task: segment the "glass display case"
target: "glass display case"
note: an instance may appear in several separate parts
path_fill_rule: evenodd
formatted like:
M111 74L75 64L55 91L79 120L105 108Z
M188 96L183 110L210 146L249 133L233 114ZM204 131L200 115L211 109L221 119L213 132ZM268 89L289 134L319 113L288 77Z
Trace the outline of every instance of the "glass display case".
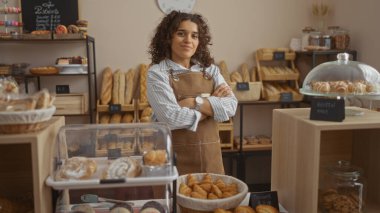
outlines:
M355 96L380 96L380 73L374 68L366 64L355 61L349 61L349 54L345 53L339 53L337 56L338 61L327 62L319 65L312 69L310 73L305 78L300 92L306 95L317 96L328 96L333 97L340 96L344 97Z
M58 201L56 212L72 212L79 205L89 205L97 212L112 212L112 209L121 203L125 205L129 204L139 211L145 203L159 199L165 212L170 212L173 206L171 197L173 192L172 182L178 178L178 173L174 163L174 157L172 149L170 130L166 124L160 123L134 123L132 124L108 124L68 125L60 128L52 155L52 162L51 171L46 183L57 190L75 191L81 193L79 202L67 203ZM155 196L145 202L138 196L133 196L128 200L121 200L117 201L118 197L110 197L99 206L99 199L87 199L93 197L98 198L98 194L90 195L79 191L83 189L99 189L98 191L114 188L125 189L125 193L138 189L145 190L140 187L149 187L154 188L157 186L161 187L161 197ZM59 203L65 203L61 207Z

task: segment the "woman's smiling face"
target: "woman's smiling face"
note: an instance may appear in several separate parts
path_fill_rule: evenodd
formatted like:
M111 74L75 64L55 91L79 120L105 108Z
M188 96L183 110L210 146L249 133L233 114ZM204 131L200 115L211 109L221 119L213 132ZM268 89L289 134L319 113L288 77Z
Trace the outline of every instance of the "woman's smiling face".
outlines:
M171 55L171 59L175 62L184 66L185 67L189 68L190 66L190 60L191 58L195 53L197 49L199 42L199 38L198 27L196 23L189 21L191 20L187 20L181 22L177 31L173 34L172 38L171 47L172 52Z

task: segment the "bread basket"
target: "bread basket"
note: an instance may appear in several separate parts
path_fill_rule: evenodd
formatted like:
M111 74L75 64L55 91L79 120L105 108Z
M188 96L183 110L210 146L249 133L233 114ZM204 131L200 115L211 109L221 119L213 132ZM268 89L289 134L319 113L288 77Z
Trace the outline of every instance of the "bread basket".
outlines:
M46 127L46 122L51 119L51 118L55 112L56 108L55 106L51 106L51 107L43 109L30 110L22 111L0 111L0 133L10 134L23 133L37 131L45 127Z
M238 206L243 201L246 196L248 192L248 188L247 184L238 179L231 176L216 174L209 173L212 178L212 182L219 178L227 184L233 183L237 184L239 193L231 197L212 200L192 198L193 197L188 197L178 192L181 183L186 183L187 179L187 175L183 175L177 178L177 203L180 209L181 213L209 213L213 212L217 208L228 209L232 209ZM193 173L192 175L199 180L207 173Z

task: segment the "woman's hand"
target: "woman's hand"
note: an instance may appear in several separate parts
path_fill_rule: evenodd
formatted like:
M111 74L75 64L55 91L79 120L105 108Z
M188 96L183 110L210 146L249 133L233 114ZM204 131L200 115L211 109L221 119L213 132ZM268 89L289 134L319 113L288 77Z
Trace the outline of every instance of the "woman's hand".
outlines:
M225 83L224 83L220 85L219 85L213 93L212 96L221 97L226 97L232 95L232 91L230 87L230 86Z

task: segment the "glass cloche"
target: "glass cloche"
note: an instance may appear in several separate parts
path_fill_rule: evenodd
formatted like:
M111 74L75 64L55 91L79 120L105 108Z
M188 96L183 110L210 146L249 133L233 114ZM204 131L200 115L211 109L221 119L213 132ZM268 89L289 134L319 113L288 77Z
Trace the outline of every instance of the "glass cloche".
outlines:
M337 56L337 61L322 63L311 70L304 80L303 85L300 91L302 94L314 96L330 96L334 97L339 96L345 97L358 96L380 96L380 73L374 68L366 64L355 61L349 61L349 53L339 53Z

